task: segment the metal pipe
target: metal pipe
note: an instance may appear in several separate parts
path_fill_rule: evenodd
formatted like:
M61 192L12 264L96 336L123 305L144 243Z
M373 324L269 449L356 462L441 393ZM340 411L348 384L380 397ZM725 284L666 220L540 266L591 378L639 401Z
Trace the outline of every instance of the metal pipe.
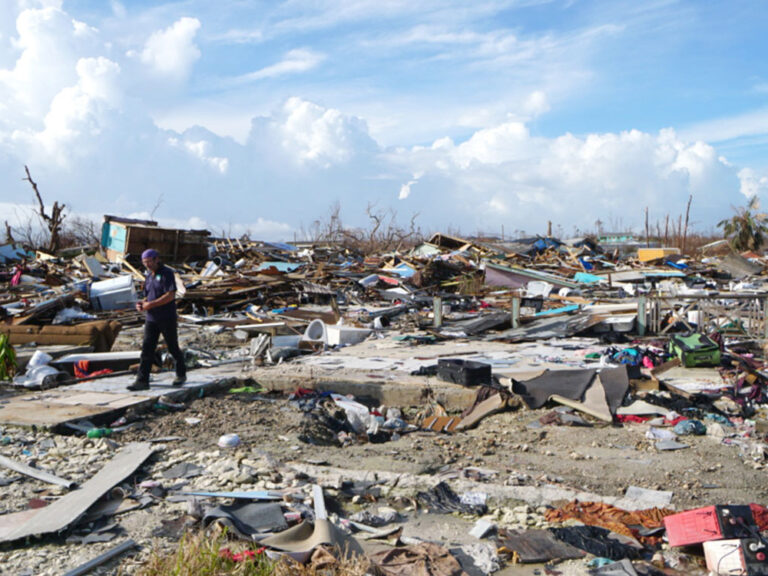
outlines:
M95 568L107 562L129 550L137 546L137 544L134 540L130 539L98 556L82 565L64 574L64 576L80 576L86 574Z

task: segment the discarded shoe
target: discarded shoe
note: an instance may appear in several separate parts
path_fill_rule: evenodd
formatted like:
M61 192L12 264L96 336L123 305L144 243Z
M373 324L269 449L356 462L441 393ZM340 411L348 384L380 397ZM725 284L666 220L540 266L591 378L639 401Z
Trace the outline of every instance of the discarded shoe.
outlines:
M172 383L173 386L180 386L186 382L186 376L176 376Z
M149 382L136 379L131 385L126 388L131 391L148 390L150 387Z

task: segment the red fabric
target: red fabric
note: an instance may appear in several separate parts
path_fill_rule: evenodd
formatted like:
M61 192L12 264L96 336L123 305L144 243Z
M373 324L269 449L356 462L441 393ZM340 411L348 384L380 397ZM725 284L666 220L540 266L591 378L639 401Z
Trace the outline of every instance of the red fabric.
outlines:
M688 420L689 419L683 416L678 416L677 418L673 419L665 419L664 423L670 426L673 426L682 421Z
M256 557L264 553L265 549L266 548L262 547L256 550L245 550L242 552L234 553L228 548L221 549L219 552L219 557L235 562L242 562L256 559Z
M89 360L79 360L74 364L73 369L76 378L81 379L89 378L100 375L109 374L114 371L110 369L104 369L93 372L89 372Z
M749 505L752 511L754 518L760 532L768 530L768 508L755 503L750 503Z
M617 421L622 422L643 423L651 419L649 417L634 415L616 415L615 417Z

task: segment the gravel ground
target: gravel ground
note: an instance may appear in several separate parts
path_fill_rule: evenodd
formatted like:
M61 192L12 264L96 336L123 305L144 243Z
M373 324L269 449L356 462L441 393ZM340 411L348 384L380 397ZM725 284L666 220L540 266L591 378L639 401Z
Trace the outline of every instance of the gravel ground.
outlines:
M468 489L489 494L489 518L501 527L545 527L543 502L524 501L520 494L533 495L547 487L561 488L564 495L586 492L602 497L622 497L629 486L673 492L671 505L677 509L728 503L768 503L768 485L761 444L740 433L725 440L711 436L685 437L689 449L659 453L645 437L645 424L530 427L550 409L509 411L487 417L473 430L450 435L417 431L385 443L360 443L343 446L315 446L300 441L303 413L282 394L223 394L191 400L184 411L133 414L137 426L108 438L93 439L11 427L0 428L2 454L79 482L93 476L125 443L179 436L176 440L156 443L157 451L124 486L124 492L147 492L137 484L152 479L165 488L219 490L296 489L290 500L309 504L309 484L317 480L324 486L330 507L341 515L386 504L401 510L405 534L454 546L478 542L467 534L477 517L429 514L413 508L413 494L445 478L460 492ZM109 543L66 543L66 535L0 548L0 574L60 574L94 557L129 536L142 546L134 555L98 569L93 574L132 573L153 549L173 550L179 538L178 527L189 521L189 504L157 495L148 507L116 516L124 535ZM0 472L0 479L17 479L0 488L0 513L20 511L37 501L59 497L67 491L5 470ZM353 479L384 479L380 497L343 497L337 487L341 474ZM179 462L192 462L205 469L201 475L184 480L165 478L162 473ZM242 442L235 450L217 447L219 436L237 432ZM560 565L564 573L584 573L584 562ZM532 574L533 567L509 568L501 574ZM402 407L406 420L415 418L418 407ZM124 335L123 347L131 347L136 331ZM375 550L382 546L366 543L366 549Z
M192 462L206 469L202 475L186 480L186 488L213 490L278 489L297 486L299 500L307 496L305 470L346 470L351 479L396 473L414 481L393 489L387 486L382 501L402 509L412 525L406 532L450 545L471 542L466 534L473 520L436 515L424 521L424 515L408 509L408 500L420 482L469 475L463 470L482 469L475 490L490 493L490 517L502 527L545 526L540 509L504 495L506 488L520 486L538 487L550 485L607 496L621 496L629 485L675 492L671 503L679 509L719 503L768 502L768 486L764 464L753 459L746 450L707 436L686 439L691 448L675 452L657 452L645 439L643 425L578 427L550 426L532 430L527 425L548 411L512 411L488 417L474 430L452 435L418 431L381 444L355 444L344 447L312 446L298 440L302 413L282 396L225 394L193 400L183 412L142 414L139 426L109 438L96 440L9 428L3 430L5 456L28 461L74 481L83 481L99 470L123 443L175 436L181 440L157 444L158 451L140 470L133 481L156 480L167 488L184 481L164 479L162 472L180 462ZM111 547L113 543L66 544L63 539L50 538L38 543L0 550L0 569L3 574L58 574L64 566L73 567ZM152 547L172 550L177 538L172 534L157 535L164 522L184 517L188 504L159 498L149 508L129 512L117 517L125 532L144 547L133 559L123 561L122 570L129 574ZM24 509L30 500L62 495L66 491L25 477L3 488L2 512ZM216 442L222 434L235 432L243 442L237 449L220 449ZM365 506L368 499L337 499L344 515ZM114 573L114 564L94 573ZM325 490L332 500L337 490Z

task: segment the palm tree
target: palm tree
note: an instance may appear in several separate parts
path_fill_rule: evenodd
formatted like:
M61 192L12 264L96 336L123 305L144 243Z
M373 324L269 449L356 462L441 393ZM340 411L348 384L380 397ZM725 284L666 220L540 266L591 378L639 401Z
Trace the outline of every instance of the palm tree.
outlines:
M720 221L716 226L723 229L724 236L735 250L759 250L765 242L768 231L768 215L756 212L759 208L759 198L755 195L750 198L746 207L734 208L735 213L731 218Z

